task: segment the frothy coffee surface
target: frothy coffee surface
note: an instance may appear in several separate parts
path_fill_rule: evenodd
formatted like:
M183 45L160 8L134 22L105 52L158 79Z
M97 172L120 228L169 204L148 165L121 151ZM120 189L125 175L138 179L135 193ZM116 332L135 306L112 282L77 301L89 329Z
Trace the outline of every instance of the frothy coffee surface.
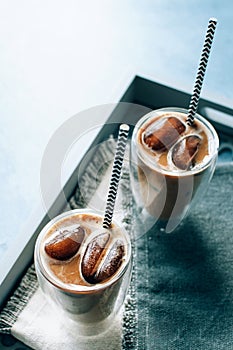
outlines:
M120 228L113 224L111 228L107 230L102 228L102 218L91 214L75 214L67 218L63 218L52 226L45 235L41 243L40 249L41 261L45 269L52 278L68 285L91 286L98 283L103 283L117 274L125 265L127 253L127 242L125 237Z
M187 125L186 120L187 116L183 113L173 112L168 112L153 118L153 117L142 126L138 134L138 141L142 148L144 157L146 157L159 168L170 171L185 171L197 168L204 162L207 161L211 151L209 145L210 133L203 123L196 119L192 126Z

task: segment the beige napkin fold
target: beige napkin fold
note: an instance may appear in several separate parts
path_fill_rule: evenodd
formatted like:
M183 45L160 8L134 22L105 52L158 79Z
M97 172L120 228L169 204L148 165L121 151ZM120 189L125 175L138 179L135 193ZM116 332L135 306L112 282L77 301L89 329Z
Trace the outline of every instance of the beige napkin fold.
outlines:
M39 287L31 298L27 305L20 314L17 320L14 324L11 330L11 334L35 350L75 350L97 349L120 350L122 347L122 334L121 321L122 311L108 330L103 333L96 336L83 336L77 324L76 336L70 332L58 318L57 315L46 299L43 293Z

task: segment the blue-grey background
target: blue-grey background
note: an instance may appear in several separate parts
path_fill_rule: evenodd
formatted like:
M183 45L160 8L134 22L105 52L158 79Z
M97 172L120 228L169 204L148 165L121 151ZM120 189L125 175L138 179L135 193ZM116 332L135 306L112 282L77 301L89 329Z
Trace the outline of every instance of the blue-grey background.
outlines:
M209 17L217 17L219 21L203 87L202 96L233 108L232 92L233 88L232 62L233 58L233 3L228 0L107 0L88 1L74 0L7 0L0 0L0 114L1 118L0 139L0 174L1 178L0 237L0 263L9 249L13 241L22 234L24 227L40 198L40 164L46 145L56 129L70 117L80 111L96 105L115 102L122 95L121 87L132 73L141 74L179 89L191 92Z

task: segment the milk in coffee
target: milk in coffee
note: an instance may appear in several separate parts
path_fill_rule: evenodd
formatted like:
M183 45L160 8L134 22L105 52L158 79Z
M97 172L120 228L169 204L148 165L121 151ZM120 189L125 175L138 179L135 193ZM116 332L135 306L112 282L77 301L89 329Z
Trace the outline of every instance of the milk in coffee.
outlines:
M185 110L167 108L153 111L139 121L135 128L131 148L131 163L137 163L132 165L133 171L132 182L138 181L135 197L139 198L139 206L143 207L156 220L165 222L169 220L177 223L184 217L191 203L196 195L197 190L204 178L210 178L212 174L217 153L217 137L215 132L210 124L201 117L195 119L193 125L188 125L186 121L187 117Z
M115 314L120 306L123 302L129 281L127 280L123 282L125 274L129 267L131 253L130 246L130 242L125 230L117 224L113 222L109 229L103 229L103 216L80 210L70 212L54 222L49 224L49 227L44 229L37 243L35 253L35 260L37 272L40 284L46 295L57 305L66 312L71 319L88 325L93 323L102 321Z

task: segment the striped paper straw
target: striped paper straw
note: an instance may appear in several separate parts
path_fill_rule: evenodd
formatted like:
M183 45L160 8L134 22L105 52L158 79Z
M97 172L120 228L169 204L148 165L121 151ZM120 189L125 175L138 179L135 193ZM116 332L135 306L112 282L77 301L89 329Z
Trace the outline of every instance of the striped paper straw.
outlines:
M207 30L204 44L199 65L192 95L189 107L187 119L187 123L188 125L192 125L194 121L194 117L197 110L197 107L199 102L200 94L203 83L204 78L207 65L210 52L216 27L217 21L218 20L214 18L210 18Z
M109 189L106 205L103 223L103 228L108 228L111 226L114 208L117 194L118 186L120 179L123 162L125 150L127 142L127 139L129 131L129 127L127 124L124 124L120 125L119 131L116 151L114 159Z

